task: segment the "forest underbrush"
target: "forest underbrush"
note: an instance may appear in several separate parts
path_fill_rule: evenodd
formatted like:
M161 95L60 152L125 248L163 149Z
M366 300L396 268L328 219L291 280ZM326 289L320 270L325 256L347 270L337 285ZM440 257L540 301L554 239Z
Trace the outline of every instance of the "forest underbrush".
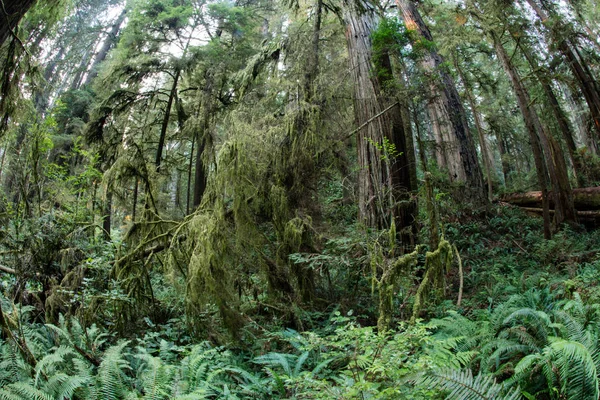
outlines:
M16 281L8 274L3 276L3 340L0 367L0 399L199 399L203 398L426 399L447 398L458 399L517 398L540 399L597 399L600 379L600 253L600 231L564 228L549 240L543 239L541 218L529 216L517 208L497 205L476 214L439 197L442 211L440 219L444 238L459 250L445 274L445 287L429 291L415 321L411 319L422 261L396 277L390 302L390 329L377 329L381 286L374 282L375 262L384 263L376 244L385 242L386 232L365 234L359 227L342 222L320 238L319 252L291 254L292 262L308 264L320 277L314 303L297 303L295 311L284 310L284 303L258 293L239 293L245 323L234 336L227 332L217 310L207 306L203 321L193 324L185 316L185 304L178 292L184 283L157 267L150 276L153 285L152 314L131 313L132 308L148 310L146 302L129 297L103 266L113 264L111 248L115 243L87 243L90 257L77 259L79 266L70 270L79 285L52 291L56 310L42 309L40 283ZM46 234L63 234L57 228L69 222L56 217L45 222L53 227ZM324 205L322 217L326 219L334 210ZM423 226L422 241L431 233ZM68 251L63 242L62 257Z

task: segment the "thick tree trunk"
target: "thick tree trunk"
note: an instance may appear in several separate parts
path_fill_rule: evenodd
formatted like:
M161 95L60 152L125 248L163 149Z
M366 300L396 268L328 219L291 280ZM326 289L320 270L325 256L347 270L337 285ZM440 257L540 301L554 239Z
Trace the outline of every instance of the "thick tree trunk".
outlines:
M468 128L466 114L453 79L443 68L444 60L434 48L429 45L429 50L425 50L421 62L421 68L426 75L430 75L430 82L428 88L429 103L428 107L434 130L436 140L441 147L438 162L442 162L442 167L447 167L450 173L450 180L466 181L468 187L472 192L473 197L481 200L485 199L482 174L478 161L475 146ZM424 40L430 43L434 42L432 36L412 0L395 0L401 12L407 29L413 32L413 43L416 44Z
M358 199L360 220L368 227L381 229L390 227L390 223L393 219L398 229L405 229L414 223L414 209L398 207L400 203L413 190L411 186L410 167L407 151L415 151L407 148L400 107L395 99L391 99L383 94L380 76L387 76L391 79L391 66L388 54L379 54L374 61L372 52L371 33L377 24L375 12L365 4L358 5L352 2L344 2L344 17L347 27L346 34L351 74L354 88L354 108L356 124L360 127L357 134L357 145L359 166ZM397 154L390 154L390 144L394 144ZM379 75L374 69L375 63L384 73Z
M554 221L556 229L564 222L576 222L576 216L566 166L562 152L553 137L547 132L546 128L542 125L516 70L512 64L502 44L494 32L490 32L499 58L510 79L530 137L530 143L533 150L536 169L544 200L543 205L544 210L549 210L548 197L548 177L552 185L553 194L556 200ZM545 237L550 237L549 226L549 212L544 214Z

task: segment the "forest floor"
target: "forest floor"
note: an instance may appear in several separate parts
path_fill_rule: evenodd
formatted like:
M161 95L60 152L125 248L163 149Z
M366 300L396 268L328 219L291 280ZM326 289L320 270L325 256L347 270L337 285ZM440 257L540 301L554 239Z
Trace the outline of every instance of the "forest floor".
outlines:
M248 315L248 323L237 342L217 345L214 340L200 341L187 334L185 318L173 318L161 325L145 318L146 329L126 335L95 324L84 327L76 317L62 318L55 325L36 323L34 308L14 305L3 299L5 314L20 327L19 336L3 342L0 364L0 398L57 399L117 399L286 398L309 399L419 399L550 398L591 399L598 394L600 317L600 230L561 230L550 241L542 238L542 219L530 216L515 207L498 206L479 214L453 207L442 215L444 237L459 250L465 278L461 304L457 305L459 277L455 262L447 275L446 293L432 293L416 323L408 323L413 280L400 281L394 292L392 329L379 333L375 327L377 310L376 292L369 296L369 288L358 287L354 297L321 311L302 312L304 330L286 328L285 321L269 320L263 315ZM323 252L331 262L338 262L349 242L334 237ZM158 302L176 298L175 290L164 287L156 293Z

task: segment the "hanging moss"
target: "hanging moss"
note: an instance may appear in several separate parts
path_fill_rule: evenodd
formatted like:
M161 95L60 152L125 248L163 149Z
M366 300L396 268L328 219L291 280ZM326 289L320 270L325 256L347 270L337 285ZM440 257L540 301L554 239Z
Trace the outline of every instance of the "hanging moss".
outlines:
M391 262L384 268L384 272L378 280L376 273L378 268L377 264L385 261L380 247L371 260L371 264L373 269L372 290L376 287L379 293L379 307L378 328L379 332L383 332L388 329L391 321L393 310L394 289L396 283L402 275L408 275L413 267L417 265L420 248L419 245L413 252L397 258Z
M60 283L52 286L50 293L46 299L45 304L45 318L48 323L53 323L57 322L60 314L68 315L75 310L72 300L74 294L82 285L85 269L80 266L75 268L74 268L65 275Z
M411 320L411 323L414 323L430 293L434 290L442 290L445 294L445 275L451 267L453 251L449 242L442 238L436 250L432 252L427 252L425 264L426 273L416 293Z
M194 244L188 267L188 279L187 294L188 312L191 316L204 314L212 304L216 305L223 320L223 324L232 333L236 335L243 324L242 316L239 311L233 283L235 279L235 269L227 267L235 261L233 255L229 251L228 236L229 230L222 213L199 214L190 225L190 230L196 233Z

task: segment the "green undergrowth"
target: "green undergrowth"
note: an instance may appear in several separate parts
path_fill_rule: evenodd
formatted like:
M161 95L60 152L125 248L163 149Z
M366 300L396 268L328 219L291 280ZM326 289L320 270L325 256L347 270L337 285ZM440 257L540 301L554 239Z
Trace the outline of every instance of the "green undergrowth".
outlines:
M217 327L222 324L217 308L208 304L202 322L205 341L191 331L180 291L186 286L177 275L155 270L151 275L154 310L139 320L116 324L122 311L140 306L102 272L102 260L108 258L107 249L98 248L84 263L89 272L77 291L61 293L78 311L43 322L37 307L15 304L2 296L2 308L11 336L4 333L0 349L0 399L265 399L270 398L339 399L597 399L600 394L600 286L600 232L565 228L548 241L542 238L541 221L508 206L474 212L454 206L440 216L444 243L449 242L460 256L464 281L461 304L457 304L460 282L456 255L446 273L444 287L423 299L418 320L409 324L416 290L424 274L426 246L388 288L372 286L372 274L389 267L396 259L386 244L390 235L374 232L366 236L357 226L339 227L320 237L316 251L293 253L289 262L307 266L321 276L322 285L316 289L317 303L294 311L302 329L292 329L275 302L260 292L240 294L241 314L246 321L233 342ZM379 302L383 298L390 329L376 328ZM94 280L107 280L104 286L94 286ZM379 259L372 260L373 248L378 249ZM341 196L338 188L332 188L332 197ZM425 244L428 228L421 229ZM447 201L438 193L438 202Z

